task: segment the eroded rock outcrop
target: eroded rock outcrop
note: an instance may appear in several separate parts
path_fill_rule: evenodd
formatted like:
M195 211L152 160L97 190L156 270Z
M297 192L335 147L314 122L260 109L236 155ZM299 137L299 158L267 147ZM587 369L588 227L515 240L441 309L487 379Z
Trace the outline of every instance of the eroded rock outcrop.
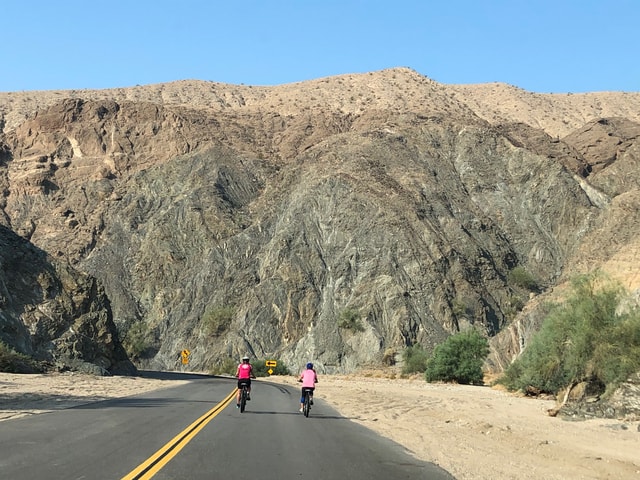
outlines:
M69 368L99 374L133 374L136 369L128 358L119 340L107 298L95 279L75 270L64 262L53 260L44 252L6 228L0 226L0 341L19 352L30 356L51 368L62 369Z

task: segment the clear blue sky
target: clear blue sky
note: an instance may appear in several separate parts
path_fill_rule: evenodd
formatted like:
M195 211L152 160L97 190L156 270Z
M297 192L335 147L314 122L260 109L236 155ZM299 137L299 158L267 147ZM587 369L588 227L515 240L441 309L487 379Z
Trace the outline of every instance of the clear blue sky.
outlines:
M0 10L2 40L0 44L0 91L11 91L125 87L188 79L195 79L246 85L276 85L349 73L361 73L402 66L409 67L438 82L452 84L503 82L536 92L640 91L640 0L391 0L387 1L369 0L127 0L3 0Z

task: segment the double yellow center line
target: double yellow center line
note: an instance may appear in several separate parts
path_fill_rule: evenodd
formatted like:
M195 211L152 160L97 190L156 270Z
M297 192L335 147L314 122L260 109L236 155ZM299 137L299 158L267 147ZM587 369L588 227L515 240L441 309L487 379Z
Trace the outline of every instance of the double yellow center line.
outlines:
M159 471L176 455L214 418L235 398L237 390L233 389L231 393L222 401L186 428L130 473L120 480L145 480L150 479Z

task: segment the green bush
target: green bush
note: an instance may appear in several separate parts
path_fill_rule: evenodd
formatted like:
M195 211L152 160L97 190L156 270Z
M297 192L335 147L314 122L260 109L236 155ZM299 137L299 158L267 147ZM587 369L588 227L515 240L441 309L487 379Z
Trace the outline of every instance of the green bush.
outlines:
M461 317L467 315L468 311L468 307L466 303L463 299L457 297L453 299L452 304L452 313L457 317Z
M429 355L420 344L416 344L407 348L402 352L403 361L402 374L423 373L426 368Z
M131 326L126 332L122 343L129 357L134 361L140 358L144 357L145 353L149 350L152 344L150 337L150 333L148 325L143 321L139 321Z
M525 304L523 299L516 295L511 295L508 302L504 305L503 310L504 316L509 320L513 320L519 312L523 309Z
M227 357L215 363L211 366L209 370L212 375L235 375L236 373L239 362L232 358Z
M615 313L625 293L621 286L608 280L599 271L589 275L579 276L572 280L571 290L565 301L552 307L540 330L531 340L519 358L513 362L499 381L512 390L525 390L530 387L543 392L555 394L572 384L584 381L603 384L607 391L611 391L631 374L640 370L640 311L636 308L621 314Z
M40 364L27 355L17 352L0 341L0 372L13 373L19 373L23 374L28 373L41 373L43 370Z
M346 309L341 312L338 324L339 327L344 329L356 331L363 331L364 327L362 326L358 312L354 310L350 309Z
M207 335L214 336L219 336L227 330L231 324L235 311L234 307L227 306L222 307L214 307L206 310L201 320L203 326Z
M462 384L483 384L483 376L482 366L489 352L488 340L475 330L471 330L452 335L444 342L435 348L433 354L428 360L425 371L425 379L429 382L439 381L450 382L456 382Z
M640 370L640 309L636 309L623 317L611 328L606 342L600 342L594 350L594 364L597 370L597 376L607 384L615 385L625 380L634 372Z
M396 361L395 359L397 352L395 348L390 347L390 348L385 349L384 353L383 354L382 361L383 365L390 366L391 366L395 365Z
M531 291L536 291L538 288L538 282L535 278L525 267L521 266L517 266L509 272L508 277L508 282L512 285L524 289Z

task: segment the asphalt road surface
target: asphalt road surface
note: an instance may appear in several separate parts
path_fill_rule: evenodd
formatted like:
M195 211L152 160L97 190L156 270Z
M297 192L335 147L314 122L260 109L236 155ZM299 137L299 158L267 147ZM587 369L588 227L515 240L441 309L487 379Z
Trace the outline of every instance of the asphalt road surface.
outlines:
M243 414L236 408L233 394L236 383L234 379L199 375L145 372L149 375L190 378L189 384L130 397L99 402L44 414L0 422L0 479L27 480L126 479L187 480L222 479L246 480L333 479L366 480L413 479L452 480L452 476L437 466L417 460L402 447L343 417L323 401L320 383L309 419L299 413L299 390L261 380L254 381L251 401Z

